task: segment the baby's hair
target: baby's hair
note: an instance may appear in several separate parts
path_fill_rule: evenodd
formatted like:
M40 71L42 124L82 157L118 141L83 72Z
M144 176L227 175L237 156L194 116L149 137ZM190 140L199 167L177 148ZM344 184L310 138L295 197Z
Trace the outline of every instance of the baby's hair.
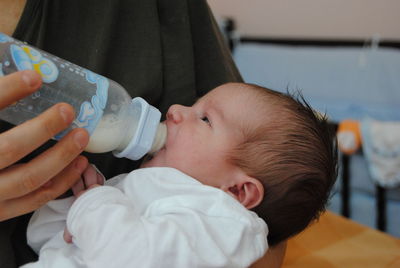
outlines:
M243 124L245 140L229 153L228 158L231 163L239 167L248 175L260 180L264 187L264 199L258 206L253 209L259 216L265 220L269 228L268 241L270 245L274 245L304 230L311 222L315 221L324 210L337 175L337 154L335 134L326 117L314 111L299 92L295 96L291 94L285 94L250 84L244 84L244 87L254 91L259 104L260 116L256 127Z

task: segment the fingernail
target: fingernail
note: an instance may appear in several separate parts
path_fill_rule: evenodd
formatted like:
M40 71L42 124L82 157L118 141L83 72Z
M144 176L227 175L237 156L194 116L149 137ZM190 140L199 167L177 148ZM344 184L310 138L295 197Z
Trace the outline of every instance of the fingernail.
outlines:
M62 104L59 108L60 114L63 119L66 123L71 123L72 119L73 120L71 112L69 112L67 107L63 105Z
M87 162L85 158L80 158L76 161L75 165L76 169L80 171L81 172L83 172L85 170L87 166Z
M73 138L75 142L79 149L84 149L86 146L88 142L88 134L81 130L75 133Z
M35 75L35 73L31 71L24 71L22 75L22 79L25 83L25 84L31 88L37 87L39 83L38 78L37 80L37 75Z

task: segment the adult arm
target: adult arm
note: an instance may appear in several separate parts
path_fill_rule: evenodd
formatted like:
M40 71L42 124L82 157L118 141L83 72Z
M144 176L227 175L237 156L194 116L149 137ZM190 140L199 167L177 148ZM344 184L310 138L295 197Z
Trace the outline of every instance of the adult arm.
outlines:
M82 129L75 129L69 133L54 146L26 163L16 165L15 163L70 125L74 117L74 110L69 104L61 103L55 105L39 116L7 131L0 134L0 221L30 212L62 194L73 185L87 166L87 160L79 155L88 143L88 133ZM41 84L41 77L35 71L21 71L0 78L0 110L37 90Z

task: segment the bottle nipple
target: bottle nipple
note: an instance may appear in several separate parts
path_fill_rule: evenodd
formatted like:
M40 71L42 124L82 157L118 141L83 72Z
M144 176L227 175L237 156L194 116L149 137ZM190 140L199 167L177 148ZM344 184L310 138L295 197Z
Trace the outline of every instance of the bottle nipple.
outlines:
M160 123L157 129L155 137L151 148L149 152L151 154L153 154L160 150L161 148L165 146L167 135L167 128L165 124L166 123Z
M160 122L161 114L159 110L148 104L143 98L137 97L132 100L131 107L131 111L133 111L138 119L135 123L136 127L134 131L134 135L129 137L129 143L120 151L114 149L113 154L117 157L125 157L133 160L137 160L143 157L147 153L154 153L159 150L165 145L167 133L166 125Z

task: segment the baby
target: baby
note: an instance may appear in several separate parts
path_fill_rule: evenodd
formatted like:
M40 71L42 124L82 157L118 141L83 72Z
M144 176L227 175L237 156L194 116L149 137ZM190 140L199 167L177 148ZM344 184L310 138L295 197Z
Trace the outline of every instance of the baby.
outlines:
M26 267L246 267L264 255L269 246L274 245L302 231L323 211L336 176L336 152L333 135L329 130L326 120L316 115L303 99L299 99L250 84L230 83L218 87L207 94L190 107L176 105L170 106L165 123L167 127L167 141L165 146L139 169L110 179L101 187L102 178L91 167L84 174L84 181L89 190L84 190L82 182L73 188L76 197L52 201L34 213L28 228L28 243L39 255L39 262L27 264Z

